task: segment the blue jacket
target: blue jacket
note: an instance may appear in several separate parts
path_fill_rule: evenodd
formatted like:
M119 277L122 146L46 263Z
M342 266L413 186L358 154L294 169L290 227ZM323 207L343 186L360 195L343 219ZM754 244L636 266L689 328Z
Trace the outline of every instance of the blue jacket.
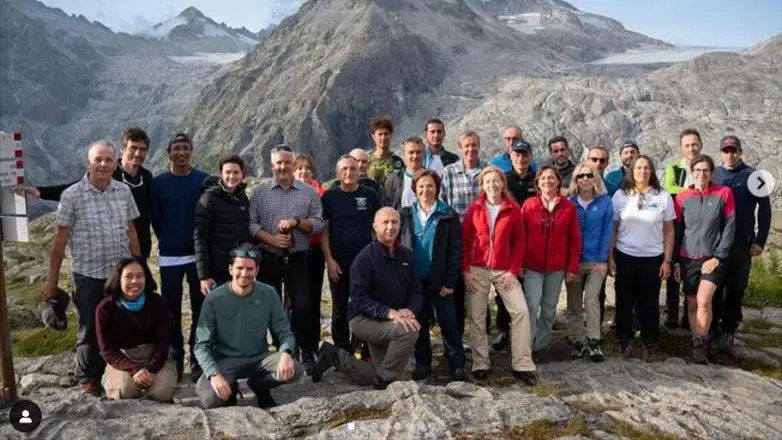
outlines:
M613 229L613 205L611 197L605 195L596 197L588 206L586 210L578 203L577 195L572 195L569 200L576 206L582 240L582 248L580 262L608 263L608 249Z
M621 188L622 183L625 177L625 171L623 166L619 168L614 170L607 173L604 177L604 181L608 195L609 197L613 197L614 193Z
M508 172L512 170L512 162L508 153L504 152L494 157L490 162L490 164L499 168L504 172ZM530 168L533 174L537 174L537 162L533 159L530 164Z
M413 251L397 242L393 254L377 240L373 240L370 244L360 251L354 260L350 269L350 300L348 308L348 320L360 315L370 318L381 320L387 319L387 315L390 309L409 309L418 316L423 300L421 283L415 269L415 261Z
M735 241L740 240L745 243L754 244L764 247L770 231L772 214L771 205L769 197L758 198L751 194L747 186L749 175L756 170L742 162L739 166L729 170L722 165L715 168L712 178L713 183L730 187L732 191L735 205ZM755 214L757 206L757 233L755 229Z

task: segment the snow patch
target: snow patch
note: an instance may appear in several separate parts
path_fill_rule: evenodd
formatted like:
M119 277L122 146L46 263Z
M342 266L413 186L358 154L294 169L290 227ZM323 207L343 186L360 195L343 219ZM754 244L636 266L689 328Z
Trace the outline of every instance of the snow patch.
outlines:
M542 23L542 14L538 13L520 13L522 14L510 15L502 15L497 17L497 19L506 23L510 27L520 32L527 34L533 34L540 30L546 29L545 28Z
M700 47L688 46L681 46L670 48L663 48L649 47L629 50L623 53L610 55L604 58L592 62L589 64L642 64L665 63L671 63L688 61L703 54L713 52L739 52L739 50L734 48Z
M246 52L222 53L195 52L195 54L190 56L170 56L169 59L181 64L207 64L220 65L230 63L239 60L245 56Z
M228 32L224 29L218 26L216 26L210 23L205 23L203 32L201 36L207 37L218 38L225 37L232 38L233 36Z
M178 26L187 24L187 19L178 16L171 19L156 25L151 29L144 33L144 35L159 39L166 38L172 30Z

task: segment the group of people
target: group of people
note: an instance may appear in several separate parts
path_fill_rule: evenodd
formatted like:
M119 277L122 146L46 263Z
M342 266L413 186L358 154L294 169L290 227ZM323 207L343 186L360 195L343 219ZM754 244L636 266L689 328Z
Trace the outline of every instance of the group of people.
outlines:
M75 183L54 187L19 187L15 191L60 202L44 299L56 299L57 281L67 245L72 255L73 301L78 311L77 372L86 392L116 399L137 397L142 391L155 400L170 402L185 369L181 316L183 281L188 283L192 321L189 338L191 375L204 408L235 404L239 379L244 378L263 408L275 405L269 390L308 373L316 383L332 367L358 383L381 389L403 378L410 359L414 358L413 380L423 380L431 373L432 355L429 326L437 320L452 380L469 381L463 339L466 321L473 379L486 379L491 371L489 348L511 351L512 375L527 386L536 384L535 368L550 344L562 283L567 289L568 333L575 357L603 361L601 325L604 318L606 276L616 277L616 330L623 356L632 356L635 331L640 328L643 357L652 354L659 335L659 289L668 279L668 326L678 325L679 281L684 287L686 323L692 332L692 361L708 363L709 344L729 350L741 316L741 300L748 281L750 259L761 254L770 228L770 200L753 196L746 185L752 168L742 162L742 142L733 135L720 141L721 165L701 153L700 133L688 128L680 136L683 159L668 167L661 186L651 157L641 155L636 141L626 140L618 151L622 166L606 174L610 152L605 146L590 147L585 162L574 162L567 139L558 135L547 142L550 158L537 162L519 126L503 131L504 151L487 163L480 156L481 138L472 130L458 136L458 155L444 149L445 123L434 118L424 123L423 138L411 137L401 142L401 157L392 151L393 122L379 117L370 122L374 150L356 149L336 160L336 181L320 184L314 159L283 144L272 149L269 155L273 178L246 192L246 163L236 154L220 159L217 177L191 167L192 142L185 133L178 133L168 142L169 169L154 177L142 166L151 144L146 132L136 127L124 131L119 160L113 146L102 140L89 146L86 175ZM320 303L325 273L332 298L331 335L334 344L320 340ZM159 243L160 293L149 269L152 229ZM489 345L489 297L497 302L498 337ZM267 331L276 350L269 350Z

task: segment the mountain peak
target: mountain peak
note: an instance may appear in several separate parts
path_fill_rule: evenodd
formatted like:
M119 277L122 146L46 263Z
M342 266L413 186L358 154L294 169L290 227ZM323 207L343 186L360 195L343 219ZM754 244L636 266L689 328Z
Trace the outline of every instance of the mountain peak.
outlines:
M178 16L189 20L193 19L200 18L206 19L207 18L200 10L193 6L190 6L182 11Z

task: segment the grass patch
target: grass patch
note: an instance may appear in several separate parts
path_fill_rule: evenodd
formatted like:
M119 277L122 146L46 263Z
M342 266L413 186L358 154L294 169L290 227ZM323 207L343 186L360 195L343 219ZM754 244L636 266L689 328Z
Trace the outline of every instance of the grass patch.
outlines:
M459 440L495 439L500 440L551 440L563 437L580 435L585 437L594 438L591 433L586 420L584 416L576 416L563 423L555 423L546 419L536 420L524 427L513 426L505 429L499 432L483 433L465 432L458 432L454 434L454 439Z
M756 333L761 338L756 340L750 339L743 340L748 347L759 349L766 347L782 347L782 334L768 333Z
M362 420L385 419L391 416L391 408L384 408L380 409L376 408L352 407L335 414L336 415L325 424L330 428L335 428L347 424L347 423Z
M539 397L555 397L560 394L560 390L549 384L540 380L535 386L530 389L531 393Z
M617 420L611 427L611 431L615 434L631 440L681 440L676 436L657 432L653 432L642 430L631 424L625 421Z
M12 336L13 355L20 357L35 357L40 356L53 355L69 351L75 351L76 335L78 324L74 316L70 315L67 329L63 331L59 331L46 328L34 331L30 333L26 332L19 332Z
M767 330L772 329L773 325L764 319L758 318L755 318L744 321L741 326L741 330L744 332L755 333L763 333Z
M760 308L769 306L776 307L782 307L782 268L782 263L779 251L775 250L769 250L766 258L753 258L752 262L748 288L742 304L746 307Z

